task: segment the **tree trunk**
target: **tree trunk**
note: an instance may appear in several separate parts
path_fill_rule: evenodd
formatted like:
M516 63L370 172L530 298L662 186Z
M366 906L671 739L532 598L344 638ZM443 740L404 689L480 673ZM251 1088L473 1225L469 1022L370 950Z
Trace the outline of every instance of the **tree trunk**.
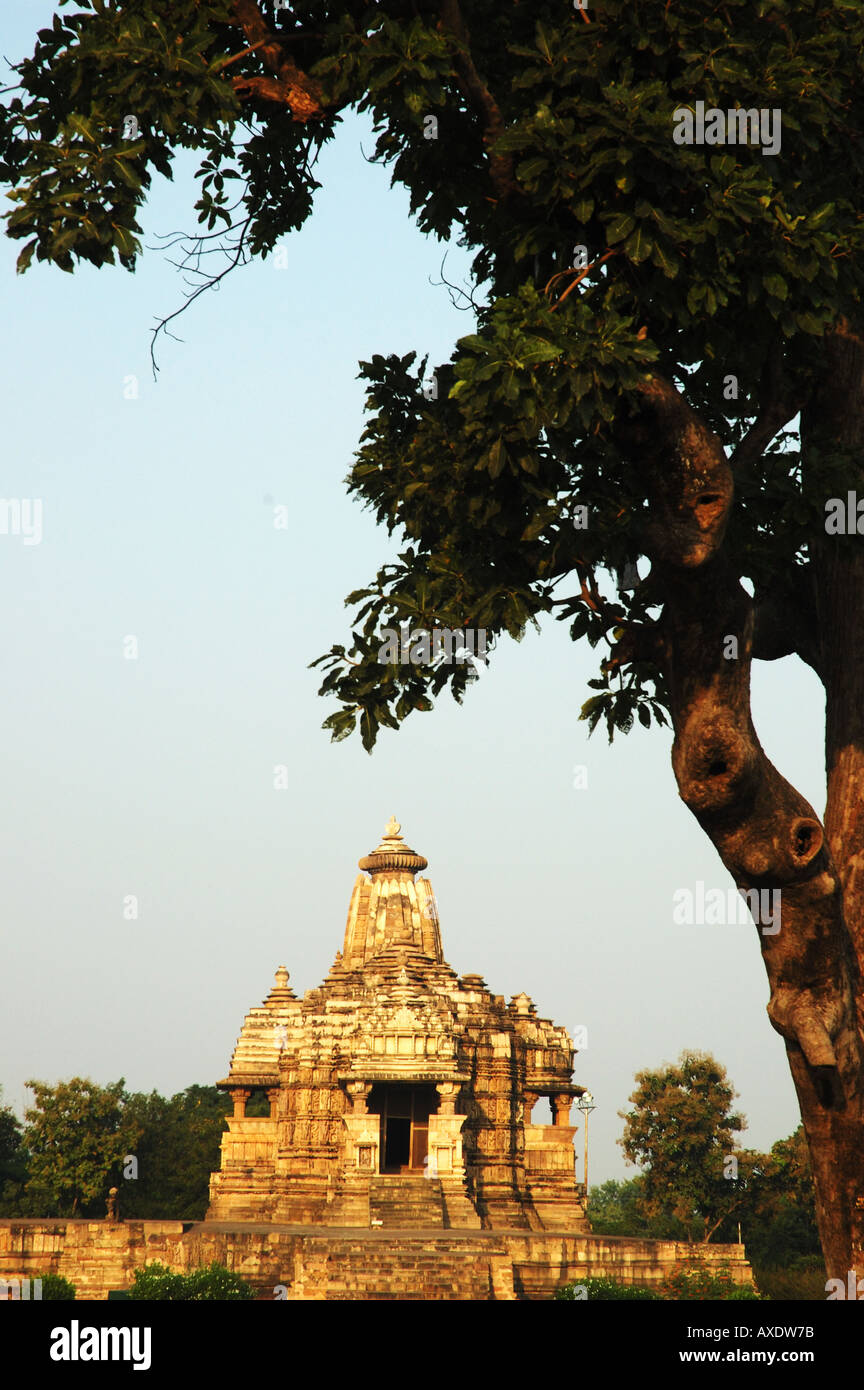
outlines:
M769 1019L784 1040L807 1137L815 1183L817 1219L829 1277L845 1278L851 1268L864 1275L864 1040L861 1033L859 964L844 908L844 891L858 926L864 902L864 808L861 804L864 706L861 665L864 619L861 609L860 560L841 561L829 548L819 577L823 624L827 604L843 612L842 626L823 628L827 650L829 799L826 831L812 808L767 759L753 727L750 710L750 672L754 631L754 602L740 584L722 546L733 498L732 472L719 440L669 383L655 376L643 389L644 408L625 428L630 446L638 442L647 463L652 515L644 542L664 605L656 631L657 657L668 683L674 733L672 763L680 795L709 837L740 890L780 890L779 921L758 921L759 941L770 985ZM838 634L859 645L838 650ZM737 638L737 656L730 656L729 637Z
M862 536L831 536L817 533L811 548L819 666L826 693L826 837L842 890L844 926L858 967L855 988L858 1039L864 1031L864 999L861 982L864 977L864 561ZM857 1118L854 1104L835 1114L823 1112L789 1058L798 1088L816 1181L817 1213L824 1246L840 1250L845 1241L850 1252L845 1267L828 1268L830 1277L843 1277L849 1269L864 1277L864 1134L861 1127L860 1102L864 1081L859 1073ZM824 342L825 371L801 417L804 476L832 454L843 459L843 474L864 497L864 345L861 335L843 320Z

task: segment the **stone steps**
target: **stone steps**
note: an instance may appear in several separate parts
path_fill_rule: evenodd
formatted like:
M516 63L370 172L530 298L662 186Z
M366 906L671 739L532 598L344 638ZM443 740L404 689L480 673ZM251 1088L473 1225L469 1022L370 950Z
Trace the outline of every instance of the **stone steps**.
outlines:
M502 1243L465 1239L395 1237L392 1241L360 1240L352 1238L330 1239L325 1243L310 1239L304 1245L301 1266L295 1272L295 1284L289 1297L333 1301L486 1301L515 1299L511 1263Z
M421 1177L378 1177L371 1178L369 1192L369 1211L370 1225L380 1222L383 1228L392 1229L431 1228L443 1228L445 1224L444 1207L440 1180Z

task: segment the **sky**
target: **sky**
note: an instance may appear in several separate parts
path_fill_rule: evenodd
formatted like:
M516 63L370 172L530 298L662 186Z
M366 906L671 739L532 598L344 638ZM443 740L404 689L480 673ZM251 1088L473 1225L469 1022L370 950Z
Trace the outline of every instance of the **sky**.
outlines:
M158 179L142 218L146 251L138 270L80 268L73 276L40 264L16 277L17 243L0 238L1 496L42 501L42 538L0 534L0 639L4 674L0 724L0 849L3 891L0 1015L2 1100L23 1113L26 1081L85 1077L165 1094L224 1078L245 1013L268 995L277 966L287 965L296 993L318 986L340 948L358 859L376 846L392 813L408 844L428 858L447 960L459 973L478 972L505 998L526 990L541 1016L588 1034L573 1079L593 1091L589 1183L634 1176L617 1143L636 1071L674 1062L684 1048L711 1052L727 1069L748 1124L743 1143L764 1150L800 1122L782 1041L766 1019L768 991L755 925L683 926L672 921L675 892L733 886L715 851L679 798L669 762L670 732L639 727L612 745L577 719L599 656L552 620L518 644L505 637L461 708L450 697L382 738L370 757L355 738L333 745L320 723L336 706L316 695L322 675L307 664L350 634L344 599L395 553L395 545L344 487L365 418L358 361L413 350L443 362L474 320L454 307L439 274L459 283L469 264L466 252L422 236L409 217L407 195L365 159L373 144L367 120L350 118L319 159L315 214L284 246L286 255L237 270L174 325L182 343L161 340L157 383L148 363L153 320L182 305L183 285L158 236L195 226L193 161L178 161L174 184ZM821 813L824 803L824 701L816 677L796 657L754 667L753 717L767 755ZM0 53L14 61L28 53L55 8L44 0L3 0ZM274 527L274 507L288 507L288 527Z

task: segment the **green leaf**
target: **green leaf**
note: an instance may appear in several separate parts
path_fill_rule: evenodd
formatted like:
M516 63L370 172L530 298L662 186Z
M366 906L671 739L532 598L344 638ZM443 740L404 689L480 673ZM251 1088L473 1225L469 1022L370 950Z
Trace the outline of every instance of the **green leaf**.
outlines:
M549 160L545 157L537 156L522 162L516 167L516 175L520 182L530 182L537 176L542 174L549 168Z
M507 460L507 453L503 439L496 439L485 458L485 464L486 470L492 478L498 478Z
M662 244L655 242L652 247L651 258L654 263L661 269L666 277L670 279L675 278L678 272L678 262L672 259L667 253Z
M640 224L626 241L623 248L626 255L637 264L647 259L652 249L653 244L648 234L644 224Z
M762 281L764 286L773 297L782 300L786 300L788 293L788 288L785 280L779 275L773 273L762 276Z
M37 244L37 239L35 238L26 244L19 254L16 263L16 272L22 274L26 271L30 264Z
M532 339L529 347L523 351L523 360L527 363L533 363L553 360L561 357L561 350L560 346L545 341L541 339Z
M807 225L809 229L815 229L821 226L835 210L835 204L830 201L807 219Z
M548 509L543 509L536 515L524 530L521 535L520 540L524 542L528 542L536 540L545 529L551 519L552 513Z
M69 126L89 142L93 144L98 143L92 124L82 116L73 113L68 120Z
M595 711L599 714L602 710L608 699L607 695L598 695L588 699L583 705L579 717L579 721L589 719Z
M140 248L138 242L127 229L121 226L114 225L114 241L119 251L122 255L129 256L135 255Z
M130 168L124 159L118 156L112 162L116 172L125 184L136 192L141 190L142 186L142 181L135 168Z
M624 240L632 231L635 226L635 218L629 214L621 213L614 215L606 225L606 235L607 243L611 245Z

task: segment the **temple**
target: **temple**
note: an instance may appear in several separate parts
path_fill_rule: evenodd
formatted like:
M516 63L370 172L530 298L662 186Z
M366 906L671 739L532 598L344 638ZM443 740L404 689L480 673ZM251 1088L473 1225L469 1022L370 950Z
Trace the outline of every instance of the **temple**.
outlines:
M541 1018L524 992L507 1003L474 974L457 976L443 958L437 908L423 857L406 846L394 820L377 849L360 860L342 948L323 984L298 999L282 966L267 1000L247 1015L223 1086L233 1096L234 1112L222 1137L220 1170L212 1175L206 1220L123 1220L114 1203L107 1221L0 1217L0 1279L21 1280L56 1272L76 1283L78 1298L103 1299L129 1290L136 1269L154 1260L181 1274L215 1262L246 1278L262 1300L550 1300L561 1285L596 1278L655 1288L680 1271L727 1270L741 1286L753 1282L743 1245L702 1245L591 1233L575 1168L571 1104L585 1089L572 1083L573 1045L566 1031Z
M436 902L429 879L418 877L428 862L404 843L398 823L391 819L380 846L360 860L342 946L324 983L299 999L289 985L288 971L280 966L268 998L246 1016L223 1088L230 1092L235 1107L222 1141L220 1170L211 1176L208 1222L259 1222L342 1227L384 1227L587 1232L583 1189L576 1179L571 1104L584 1088L572 1082L573 1044L566 1030L541 1017L526 993L506 1000L490 992L480 974L457 975L444 959ZM266 1093L270 1114L248 1114L252 1096Z

